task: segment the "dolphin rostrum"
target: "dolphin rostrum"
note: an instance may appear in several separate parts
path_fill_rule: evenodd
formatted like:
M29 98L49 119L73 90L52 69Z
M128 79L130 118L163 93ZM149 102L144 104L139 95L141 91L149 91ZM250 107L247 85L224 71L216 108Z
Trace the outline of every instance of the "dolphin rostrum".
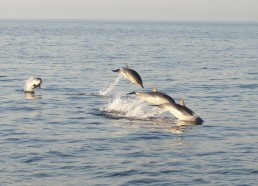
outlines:
M141 77L140 76L135 70L129 68L129 67L126 63L126 67L122 67L121 69L113 70L111 71L116 72L117 72L121 73L124 77L134 84L138 84L139 85L143 88L144 88Z
M175 103L175 102L172 97L169 96L161 92L158 92L156 88L154 87L153 87L151 92L132 92L127 94L127 95L131 94L135 94L137 96L141 99L148 102L153 104L158 105L169 103Z
M158 107L164 109L162 110L168 111L174 115L177 118L182 121L194 122L198 124L200 124L204 122L201 118L190 109L189 108L185 106L184 100L181 97L179 104L175 103L163 103L165 104L153 105Z

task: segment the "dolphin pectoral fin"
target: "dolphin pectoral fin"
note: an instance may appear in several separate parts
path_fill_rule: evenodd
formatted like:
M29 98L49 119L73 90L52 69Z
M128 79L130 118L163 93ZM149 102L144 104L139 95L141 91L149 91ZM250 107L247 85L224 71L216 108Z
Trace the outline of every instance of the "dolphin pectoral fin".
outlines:
M119 69L115 70L111 70L114 72L119 72L121 70Z
M136 92L134 91L132 92L128 93L125 95L136 94Z
M141 87L144 88L144 87L141 83Z
M159 107L159 105L149 105L155 107Z
M163 108L165 106L162 104L158 104L160 105L150 105L156 107Z
M41 89L41 85L37 86L40 88L38 89Z

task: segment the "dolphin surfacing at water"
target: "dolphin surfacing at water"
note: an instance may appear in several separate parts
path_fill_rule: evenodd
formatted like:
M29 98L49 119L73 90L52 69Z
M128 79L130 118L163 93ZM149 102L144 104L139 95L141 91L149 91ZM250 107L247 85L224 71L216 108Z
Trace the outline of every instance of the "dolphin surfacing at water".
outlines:
M126 94L128 95L133 94L137 96L141 99L148 102L153 104L158 105L169 103L175 103L174 99L171 97L165 94L165 93L160 92L159 93L155 87L153 87L151 92L133 92Z
M184 100L181 97L179 104L175 103L163 103L165 104L153 105L156 106L163 109L163 110L168 111L174 115L177 118L182 121L193 122L197 124L200 124L204 122L201 118L190 109L189 108L185 106Z
M36 77L38 78L36 78L32 76L33 77L31 77L27 80L25 81L24 88L24 92L27 93L34 93L34 90L37 88L41 88L42 80L43 79Z
M134 84L138 84L139 85L143 88L144 88L141 77L140 76L135 70L129 68L129 67L126 63L126 67L122 67L121 69L113 70L111 71L116 72L117 72L121 73L124 77Z

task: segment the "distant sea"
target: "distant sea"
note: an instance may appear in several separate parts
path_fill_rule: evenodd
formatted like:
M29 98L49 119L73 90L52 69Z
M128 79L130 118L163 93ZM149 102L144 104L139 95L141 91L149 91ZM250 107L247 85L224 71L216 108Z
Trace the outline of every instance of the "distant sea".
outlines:
M1 167L0 174L1 185L39 185L152 185L166 186L171 185L212 185L231 185L246 186L257 185L258 179L258 23L232 22L199 22L143 21L59 20L0 20L0 163ZM133 91L151 91L152 86L178 100L184 98L186 105L206 121L201 125L180 122L171 114L140 100L133 95L125 95ZM123 67L126 63L141 75L145 89L131 83L112 70ZM43 81L41 88L32 95L23 94L24 81L31 76L40 77Z

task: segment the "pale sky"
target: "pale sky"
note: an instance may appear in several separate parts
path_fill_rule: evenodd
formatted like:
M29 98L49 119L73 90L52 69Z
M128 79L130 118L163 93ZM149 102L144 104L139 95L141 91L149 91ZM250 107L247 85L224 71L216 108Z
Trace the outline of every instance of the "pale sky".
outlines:
M258 0L0 0L0 18L39 19L129 19L152 20L189 20L234 21L258 21Z

